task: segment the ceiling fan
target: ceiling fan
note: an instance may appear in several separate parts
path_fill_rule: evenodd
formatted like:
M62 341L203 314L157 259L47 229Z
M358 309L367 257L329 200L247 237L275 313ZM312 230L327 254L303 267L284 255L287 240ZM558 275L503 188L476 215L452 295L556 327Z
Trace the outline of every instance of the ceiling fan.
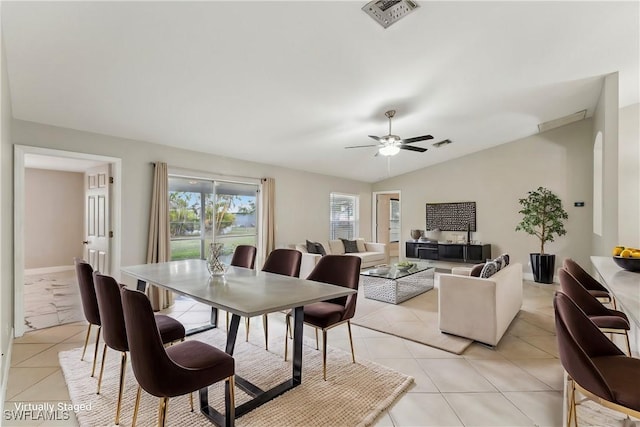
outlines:
M391 122L396 112L395 110L390 110L385 112L385 116L389 119L389 134L381 137L370 135L369 137L379 142L378 144L374 144L344 147L348 149L353 148L378 147L378 150L375 155L392 156L396 155L401 149L419 152L424 152L428 150L425 148L408 145L417 142L433 139L433 135L426 135L410 138L401 139L398 135L391 134Z

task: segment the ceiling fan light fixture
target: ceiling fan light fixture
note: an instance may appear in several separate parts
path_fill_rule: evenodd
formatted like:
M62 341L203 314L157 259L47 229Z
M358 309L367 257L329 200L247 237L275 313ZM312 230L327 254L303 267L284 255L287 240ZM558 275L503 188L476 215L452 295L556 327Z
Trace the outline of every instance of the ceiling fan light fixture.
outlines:
M384 146L379 148L379 154L385 156L393 156L399 153L400 149L397 145L386 145Z

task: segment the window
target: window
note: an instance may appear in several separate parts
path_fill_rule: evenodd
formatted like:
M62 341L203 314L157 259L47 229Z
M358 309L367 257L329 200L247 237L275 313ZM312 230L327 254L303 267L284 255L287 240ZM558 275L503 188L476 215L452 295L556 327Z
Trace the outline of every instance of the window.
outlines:
M399 242L400 238L400 200L391 198L390 201L390 206L389 229L389 242Z
M171 260L190 259L206 259L209 243L214 241L224 243L223 260L228 263L236 246L242 244L257 246L257 208L258 200L257 196L259 188L257 184L240 183L205 179L198 179L174 176L169 176L169 187L171 254Z
M341 238L350 239L354 239L358 234L358 220L359 216L358 207L358 196L335 193L330 193L330 239L337 239Z

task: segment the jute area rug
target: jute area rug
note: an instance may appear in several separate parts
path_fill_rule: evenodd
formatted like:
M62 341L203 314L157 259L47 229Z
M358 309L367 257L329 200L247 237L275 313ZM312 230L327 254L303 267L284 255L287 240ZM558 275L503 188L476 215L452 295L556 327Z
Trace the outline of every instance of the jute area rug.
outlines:
M351 323L367 328L397 336L460 355L473 341L468 339L442 333L438 328L438 289L435 288L401 303L396 305L365 298L362 287L360 287L355 315Z
M350 354L334 348L328 348L327 361L327 381L322 381L322 352L315 349L315 342L306 338L303 347L303 369L301 385L236 420L236 426L268 427L279 426L367 426L373 424L377 417L405 392L414 379L373 362L356 358L356 364L352 363ZM90 378L92 355L87 354L84 361L80 361L81 348L59 353L60 362L73 405L85 405L75 414L81 426L114 426L120 359L120 354L109 349L100 395L96 394L97 378ZM278 336L270 340L269 353L263 347L238 339L234 354L237 373L265 390L291 377L291 360L285 362L283 358L284 336ZM209 426L213 425L199 412L198 396L195 392L194 397L195 412L190 412L188 395L170 399L167 423L171 426ZM120 424L131 425L137 384L129 363L126 372L126 382ZM137 422L137 426L156 426L159 399L143 391ZM224 348L227 334L217 328L189 338L206 342L219 348ZM223 382L209 387L209 403L224 414L224 399ZM236 386L236 406L246 401L249 397Z

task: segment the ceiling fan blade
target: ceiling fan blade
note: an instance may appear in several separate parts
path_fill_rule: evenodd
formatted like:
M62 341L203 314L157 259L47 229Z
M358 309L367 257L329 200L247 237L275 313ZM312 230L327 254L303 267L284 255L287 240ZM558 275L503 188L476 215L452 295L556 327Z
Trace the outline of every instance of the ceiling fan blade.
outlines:
M371 138L379 142L381 141L381 138L377 136L369 135L367 135Z
M377 144L371 144L369 145L364 145L354 146L350 146L344 147L345 149L356 148L374 147L376 147L379 145Z
M431 135L425 135L421 136L410 138L403 139L402 142L404 144L408 144L416 142L428 140L433 139L433 136Z
M428 150L425 148L412 146L406 145L400 145L399 148L401 149L419 152L424 152Z

